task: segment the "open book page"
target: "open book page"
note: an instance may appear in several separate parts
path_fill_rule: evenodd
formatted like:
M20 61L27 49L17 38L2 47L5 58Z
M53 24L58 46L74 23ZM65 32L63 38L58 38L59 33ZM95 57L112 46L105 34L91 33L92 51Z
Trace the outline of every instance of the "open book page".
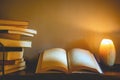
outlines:
M68 71L68 67L67 58L66 51L64 49L60 48L54 48L46 50L45 50L42 56L42 59L39 59L38 63L39 65L38 65L36 72L37 73L45 73L50 71L48 70L56 70L61 71L67 73ZM40 63L42 64L39 64L39 60L40 61L42 61Z
M72 49L71 52L70 50L68 54L69 56L68 55L69 60L69 64L70 72L78 71L82 70L86 70L95 71L95 70L100 73L102 73L102 71L99 66L96 60L93 55L93 54L86 50L77 48Z

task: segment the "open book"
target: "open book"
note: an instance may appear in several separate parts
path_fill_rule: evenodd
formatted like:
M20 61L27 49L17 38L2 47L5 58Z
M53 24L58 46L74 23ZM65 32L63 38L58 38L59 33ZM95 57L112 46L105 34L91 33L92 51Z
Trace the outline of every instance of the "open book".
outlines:
M92 72L90 71L94 72L103 73L95 58L92 53L87 50L82 49L78 48L75 48L70 51L67 53L64 49L60 48L54 48L46 50L43 52L44 53L40 55L37 66L36 73L49 73L51 71L55 71L67 73L71 73L84 71L88 71Z

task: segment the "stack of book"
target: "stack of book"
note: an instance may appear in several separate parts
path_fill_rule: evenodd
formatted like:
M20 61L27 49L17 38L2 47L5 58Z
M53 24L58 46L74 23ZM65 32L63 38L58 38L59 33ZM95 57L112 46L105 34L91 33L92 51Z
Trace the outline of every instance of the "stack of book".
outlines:
M37 35L37 31L32 29L28 29L29 23L30 22L23 21L7 20L0 20L0 43L3 44L4 48L5 52L4 53L4 59L3 56L3 48L1 45L0 48L0 75L2 75L3 70L1 69L4 69L4 74L6 74L14 72L25 69L26 63L23 56L24 54L24 48L27 47L32 47L32 42L29 40L22 40L22 38L20 37L24 36L29 37L33 37L36 33ZM4 68L2 67L3 65L3 58L4 60Z

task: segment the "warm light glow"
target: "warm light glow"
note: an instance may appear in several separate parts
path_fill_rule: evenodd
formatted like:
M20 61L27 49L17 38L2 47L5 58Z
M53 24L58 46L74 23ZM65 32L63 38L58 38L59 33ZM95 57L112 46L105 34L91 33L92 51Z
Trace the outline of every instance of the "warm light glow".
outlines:
M101 61L110 66L114 65L115 61L116 54L115 47L112 41L113 40L108 39L104 39L101 41L100 48L100 53L99 54Z
M112 40L108 39L103 39L101 43L101 45L106 45L113 44Z

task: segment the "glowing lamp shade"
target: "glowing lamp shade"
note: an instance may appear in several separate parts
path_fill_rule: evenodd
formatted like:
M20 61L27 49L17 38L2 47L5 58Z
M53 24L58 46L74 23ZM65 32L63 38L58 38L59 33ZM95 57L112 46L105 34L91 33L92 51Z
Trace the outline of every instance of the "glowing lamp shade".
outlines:
M99 51L100 60L105 64L109 66L113 66L115 62L116 56L116 52L115 47L112 41L113 40L107 39L103 39L101 42L100 46Z

